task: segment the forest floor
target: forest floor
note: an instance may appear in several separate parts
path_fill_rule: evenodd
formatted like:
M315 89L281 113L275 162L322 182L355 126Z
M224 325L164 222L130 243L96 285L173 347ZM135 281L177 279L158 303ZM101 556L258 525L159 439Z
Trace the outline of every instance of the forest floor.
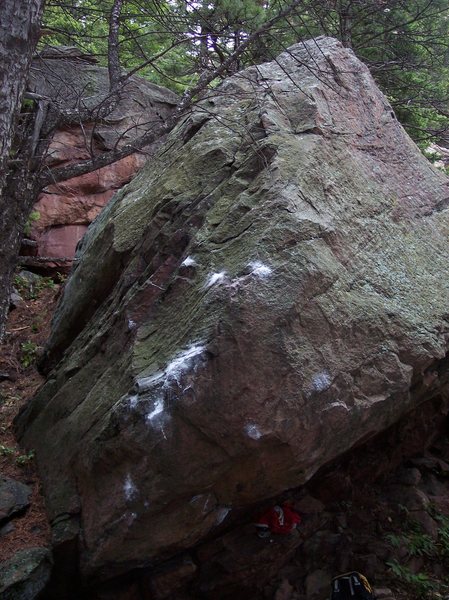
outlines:
M40 482L37 475L33 452L19 447L14 435L13 420L24 404L33 396L45 379L37 372L36 361L50 330L50 324L60 287L48 278L39 279L34 284L16 277L16 285L23 301L10 312L5 339L0 348L0 475L25 484L32 489L29 508L24 513L9 521L7 529L3 534L0 527L0 561L10 558L14 553L24 548L50 546L50 528L46 517L44 501L40 491Z

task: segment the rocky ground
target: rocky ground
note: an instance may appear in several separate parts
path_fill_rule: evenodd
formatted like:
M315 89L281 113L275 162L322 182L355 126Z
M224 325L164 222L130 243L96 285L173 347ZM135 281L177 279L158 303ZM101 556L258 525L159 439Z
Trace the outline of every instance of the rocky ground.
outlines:
M153 600L193 598L245 598L281 600L323 600L328 597L331 577L341 572L359 569L374 585L379 599L400 600L426 598L449 598L449 441L444 432L425 453L418 453L391 472L384 464L382 476L373 481L378 464L389 460L392 435L365 447L319 474L307 487L285 495L305 517L299 531L289 535L258 539L251 523L243 523L202 545L192 554L194 562L175 565L173 572L161 572L149 581L147 598ZM50 320L60 286L49 279L36 278L23 274L15 281L22 299L11 313L0 359L0 433L0 595L1 599L46 598L42 589L49 576L51 565L49 553L50 535L32 452L24 452L17 446L11 424L16 413L43 381L34 364L48 333ZM102 590L95 598L126 599L133 597L129 588L122 592L119 585L113 592ZM180 571L186 572L186 581L195 572L201 573L194 583L178 589ZM258 575L262 565L269 576L262 580Z

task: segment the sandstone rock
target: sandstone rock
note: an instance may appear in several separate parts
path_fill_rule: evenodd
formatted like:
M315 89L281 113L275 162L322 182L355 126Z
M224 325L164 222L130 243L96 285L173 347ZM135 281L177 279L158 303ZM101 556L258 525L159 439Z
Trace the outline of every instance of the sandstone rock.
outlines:
M37 257L73 258L76 246L87 228L118 189L128 183L158 146L157 142L145 149L145 154L137 153L96 171L58 184L48 186L33 208L38 217L33 223L31 236L37 243ZM178 100L177 96L168 90L137 77L131 77L116 106L108 117L97 123L84 123L82 127L72 126L56 132L48 151L48 164L53 167L64 166L87 159L116 145L120 146L141 133L154 122L164 120L173 110ZM101 97L108 92L108 70L95 64L83 57L57 50L54 54L44 53L34 60L31 75L30 87L38 93L50 96L62 109L74 109L82 96L85 107L94 107ZM43 268L67 272L70 267L70 261L56 261L48 264Z
M406 135L365 67L335 40L323 38L293 47L275 62L257 66L228 79L179 124L156 159L107 205L79 245L80 260L66 286L46 352L45 370L54 369L48 381L17 422L23 443L36 450L51 520L63 514L82 514L81 568L83 577L107 578L174 555L229 526L246 511L249 520L256 504L306 482L319 468L388 427L432 397L437 411L448 411L442 394L449 382L441 362L447 351L448 245L448 180L431 166ZM439 372L437 384L423 385L427 369Z
M52 566L51 554L47 548L29 548L18 552L10 559L0 563L0 597L4 600L33 600L37 599L45 588L49 580Z
M0 480L0 523L21 512L29 506L29 497L31 493L31 489L27 485L9 478L1 477Z

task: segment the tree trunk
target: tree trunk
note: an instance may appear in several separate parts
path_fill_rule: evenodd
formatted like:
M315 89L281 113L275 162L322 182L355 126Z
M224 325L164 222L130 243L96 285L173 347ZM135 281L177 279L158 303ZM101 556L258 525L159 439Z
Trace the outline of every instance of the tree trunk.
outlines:
M353 4L352 0L340 6L339 16L340 26L340 39L344 46L348 48L352 48L352 30L353 8Z
M17 257L17 250L20 244L21 230L27 217L17 219L22 211L14 203L22 200L11 194L6 184L8 180L8 165L10 158L17 116L19 112L33 53L39 37L40 19L44 0L1 0L0 5L0 340L3 336L9 304L11 278L16 259L11 251L14 247Z

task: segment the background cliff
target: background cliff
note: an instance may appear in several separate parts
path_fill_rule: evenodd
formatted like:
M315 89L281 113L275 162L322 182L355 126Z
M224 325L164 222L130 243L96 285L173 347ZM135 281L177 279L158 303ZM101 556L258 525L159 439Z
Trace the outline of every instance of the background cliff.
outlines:
M92 109L90 120L79 117L78 122L58 129L53 136L45 163L51 169L78 163L102 152L119 148L141 134L156 123L163 122L173 111L179 99L169 90L153 84L139 77L131 77L124 88L114 108L106 117L95 116L108 93L109 77L107 68L98 65L96 59L71 46L45 50L35 58L31 67L29 87L32 92L42 97L50 98L63 111ZM77 244L90 224L118 189L130 181L138 170L153 154L162 140L103 168L46 187L35 204L26 231L27 237L21 251L31 256L22 262L44 273L69 273Z

